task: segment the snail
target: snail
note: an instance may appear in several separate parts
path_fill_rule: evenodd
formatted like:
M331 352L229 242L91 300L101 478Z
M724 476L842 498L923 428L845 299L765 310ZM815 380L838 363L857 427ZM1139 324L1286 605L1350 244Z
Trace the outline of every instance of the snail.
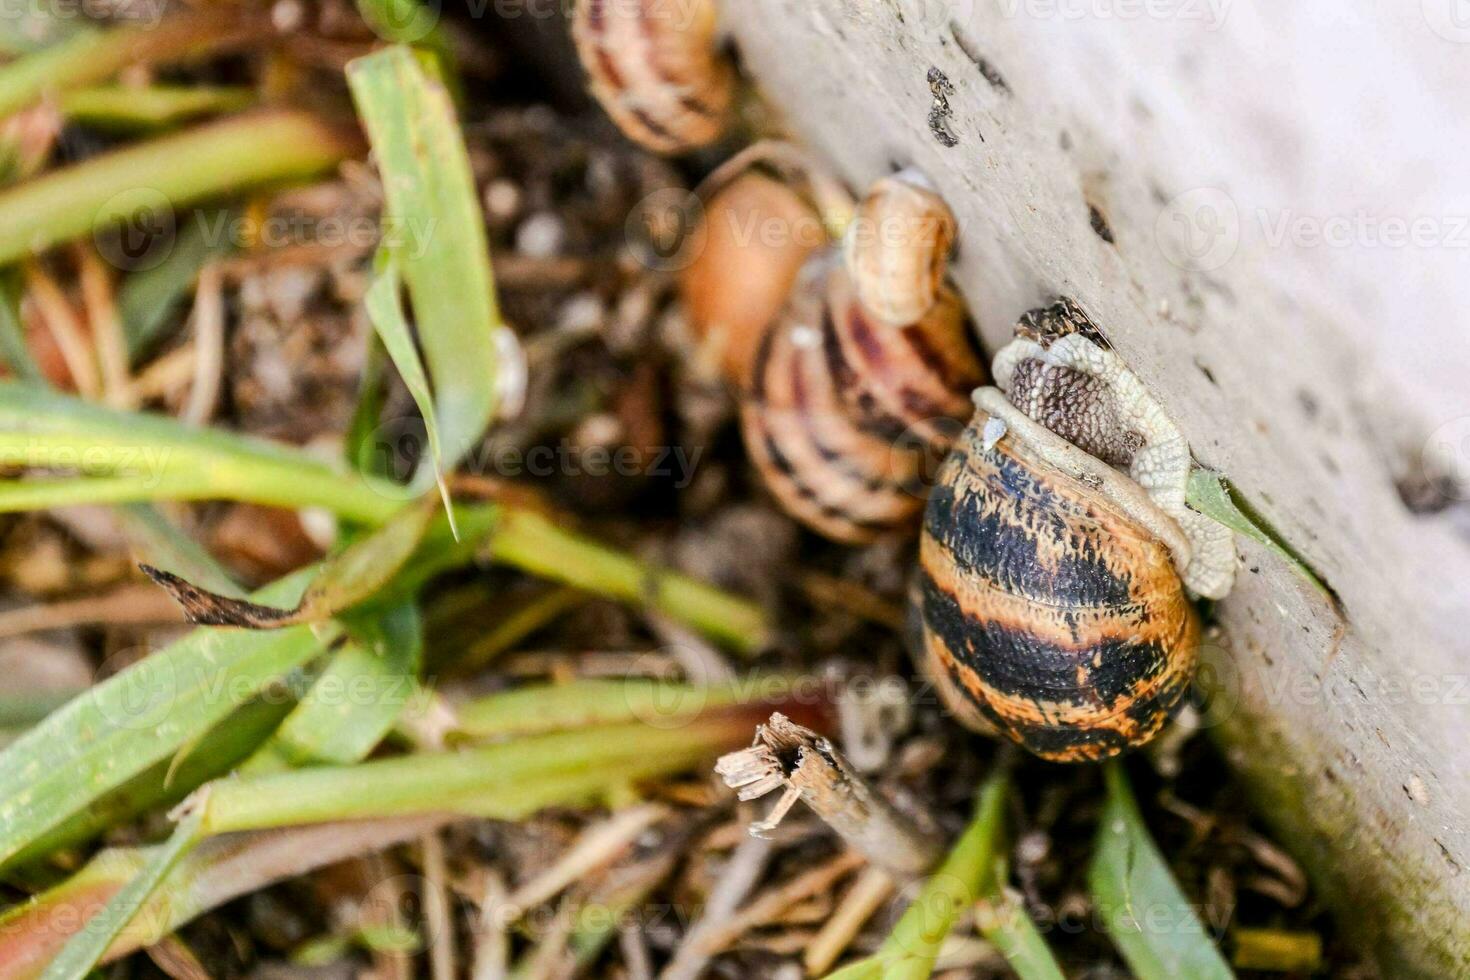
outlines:
M854 276L862 303L881 322L896 326L914 322L938 300L949 256L958 229L952 212L923 176L907 170L902 175L884 178L873 185L845 233L843 242L845 261Z
M717 38L718 18L714 0L690 0L676 5L658 0L577 0L572 16L572 34L580 60L588 75L591 93L627 137L657 153L674 154L711 143L721 136L732 119L736 84L735 66L720 50Z
M920 516L929 461L943 455L970 406L968 392L986 376L970 339L962 302L942 281L944 269L925 264L927 304L908 299L912 317L900 323L883 322L859 296L894 291L895 275L882 285L868 282L872 265L843 261L853 253L833 247L793 247L790 243L799 205L809 209L805 221L819 221L815 210L784 184L751 173L736 180L712 197L707 208L711 226L705 250L686 272L683 285L695 330L721 346L726 373L737 389L742 437L763 481L787 513L831 540L858 545L912 527ZM878 183L859 208L878 221L888 220L889 201L912 201L895 193L893 177ZM721 230L726 223L760 233L761 217L775 215L792 224L763 225L773 234L753 240ZM954 223L940 197L925 191L942 214L936 224ZM777 309L772 299L790 284L785 304ZM730 276L730 269L742 269L754 275Z
M1097 761L1143 743L1159 732L1186 692L1196 669L1201 625L1191 596L1220 598L1232 588L1236 560L1231 532L1184 504L1191 453L1182 435L1075 303L1066 300L1022 317L1014 338L992 361L995 386L975 391L976 413L942 466L928 503L921 532L920 565L911 590L911 624L918 660L954 716L975 729L1006 736L1039 756L1056 761Z

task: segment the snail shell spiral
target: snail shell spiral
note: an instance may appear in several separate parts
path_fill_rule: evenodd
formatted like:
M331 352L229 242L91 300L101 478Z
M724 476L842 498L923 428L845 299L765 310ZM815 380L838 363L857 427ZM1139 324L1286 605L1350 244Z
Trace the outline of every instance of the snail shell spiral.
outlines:
M1022 318L1015 340L997 354L992 368L998 386L974 393L978 410L943 466L927 507L921 534L920 567L910 591L910 637L917 659L956 718L978 730L1004 735L1036 754L1055 761L1097 761L1146 742L1162 728L1189 688L1197 664L1201 625L1191 595L1222 596L1233 581L1235 558L1230 531L1187 507L1183 498L1192 459L1181 434L1076 305L1066 301Z
M983 378L983 370L967 338L963 309L951 294L915 322L896 329L876 324L855 297L847 270L828 252L809 261L784 312L766 330L741 398L741 427L747 449L773 495L787 512L826 537L845 543L864 543L914 525L922 509L926 473L948 447L969 404L966 393Z
M656 152L671 154L706 145L718 139L731 122L736 84L734 65L720 52L717 37L718 18L714 0L693 0L675 5L657 0L578 0L573 12L572 35L581 61L588 74L590 91L627 137Z

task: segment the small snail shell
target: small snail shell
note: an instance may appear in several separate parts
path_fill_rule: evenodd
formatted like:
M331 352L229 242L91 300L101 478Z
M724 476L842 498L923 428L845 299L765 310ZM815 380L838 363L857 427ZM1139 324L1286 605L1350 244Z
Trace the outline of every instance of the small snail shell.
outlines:
M816 250L826 246L826 236L816 211L789 185L750 170L721 187L706 203L700 251L681 274L681 286L692 328L719 356L727 376L738 384L745 379L765 329L785 305L802 266Z
M948 258L956 236L956 222L952 211L922 176L910 170L877 181L866 195L844 237L845 260L858 286L860 299L878 321L896 326L916 321L937 301L942 291Z
M721 54L717 42L717 11L713 0L694 0L676 5L656 0L577 0L571 28L579 57L589 76L591 91L622 131L631 139L656 152L675 153L711 143L721 135L730 121L736 85L734 66Z
M974 395L979 409L942 468L924 517L918 575L911 591L920 662L958 718L978 729L999 732L1044 758L1059 761L1097 760L1146 742L1161 729L1188 689L1196 664L1201 624L1188 592L1224 594L1233 578L1234 552L1229 532L1206 519L1179 521L1188 469L1189 449L1173 425L1073 304L1059 304L1050 322L1034 315L1023 320L1016 339L999 353L992 368L1000 388L983 388ZM1053 431L1066 431L1091 453Z
M942 423L963 416L969 407L964 394L983 377L983 369L969 344L961 305L951 293L915 322L898 328L879 326L857 301L846 269L828 252L809 261L786 309L765 332L741 398L741 426L747 449L770 490L788 513L831 540L857 544L913 526L923 508L924 479L932 453L946 451L954 433Z

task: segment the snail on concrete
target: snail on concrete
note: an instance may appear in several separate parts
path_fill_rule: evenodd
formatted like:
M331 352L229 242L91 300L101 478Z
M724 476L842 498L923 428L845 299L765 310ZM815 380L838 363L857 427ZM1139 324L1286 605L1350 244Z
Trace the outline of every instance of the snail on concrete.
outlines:
M646 148L665 154L681 153L716 141L730 125L734 110L736 75L733 63L719 48L717 11L714 0L688 0L679 4L660 0L577 0L572 16L572 35L592 93L625 135Z
M743 440L767 487L790 515L829 539L854 544L914 528L922 509L929 462L943 456L971 407L968 394L986 376L970 336L962 301L944 282L942 264L923 304L909 299L903 321L884 320L863 302L862 295L885 295L896 262L853 261L854 251L792 233L795 227L823 228L817 208L783 182L751 172L732 181L709 199L705 248L685 272L683 286L694 330L719 348L728 379L737 387ZM895 187L903 176L879 181L857 210L879 224L911 223L915 197ZM953 218L938 195L914 185L940 215L929 224L953 227Z
M911 621L918 660L955 716L975 729L1002 734L1043 758L1059 761L1097 761L1146 742L1161 729L1185 694L1196 670L1201 626L1192 597L1222 598L1232 586L1236 561L1231 531L1187 507L1184 496L1192 457L1182 435L1077 305L1067 300L1026 315L991 365L996 386L975 391L976 413L941 469L924 516L918 572L911 590Z

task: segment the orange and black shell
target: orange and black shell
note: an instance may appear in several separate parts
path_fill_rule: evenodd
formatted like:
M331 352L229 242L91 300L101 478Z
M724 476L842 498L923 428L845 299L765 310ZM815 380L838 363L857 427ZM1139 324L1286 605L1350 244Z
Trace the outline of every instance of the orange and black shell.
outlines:
M747 449L773 495L788 513L827 538L846 543L867 543L889 532L911 529L918 521L937 453L947 449L952 433L939 423L969 414L968 392L977 380L978 358L964 364L958 350L970 350L960 306L938 307L919 322L899 329L873 324L855 300L844 267L824 256L814 260L816 273L799 282L786 309L765 331L743 386L740 416Z
M922 633L917 659L951 695L961 695L984 722L1037 755L1057 762L1101 760L1146 742L1161 729L1188 690L1198 655L1200 624L1166 546L1098 492L1046 464L1011 435L985 450L982 431L988 415L979 411L941 469L924 517L919 568L912 592Z
M671 4L658 0L578 0L573 15L572 32L581 62L588 74L591 92L627 137L660 153L677 153L714 142L726 129L732 116L736 84L735 67L718 48L715 0L696 0L692 3Z

